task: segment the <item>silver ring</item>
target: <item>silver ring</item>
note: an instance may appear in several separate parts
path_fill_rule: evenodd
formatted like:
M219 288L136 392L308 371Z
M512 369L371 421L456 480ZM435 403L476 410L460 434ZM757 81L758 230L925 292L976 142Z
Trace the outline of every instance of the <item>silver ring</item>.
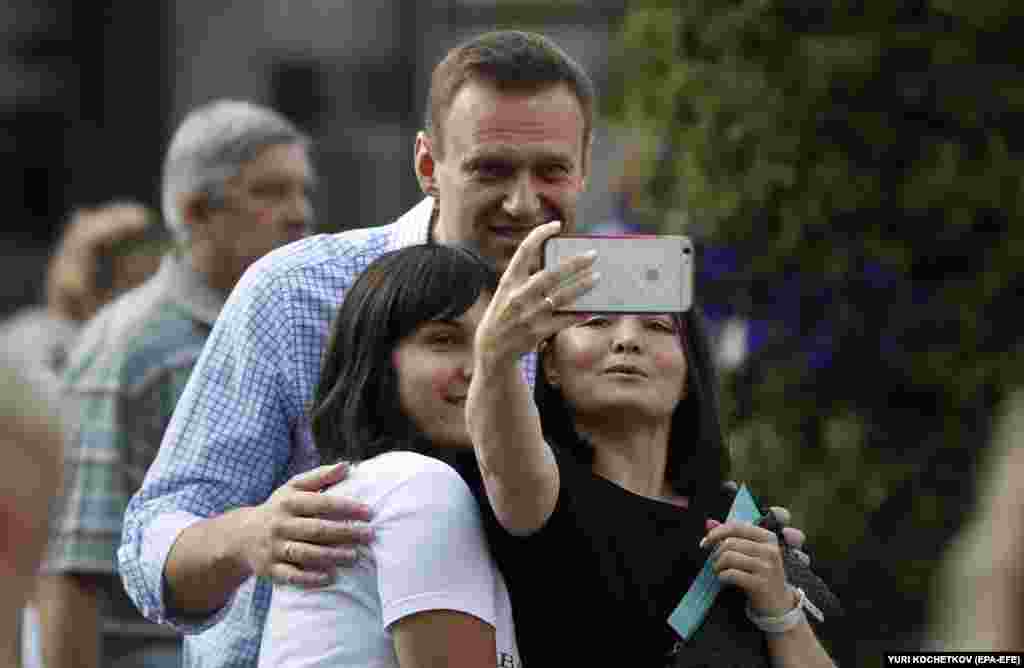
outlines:
M552 311L556 310L556 306L554 301L553 300L550 296L545 296L544 299L550 307Z

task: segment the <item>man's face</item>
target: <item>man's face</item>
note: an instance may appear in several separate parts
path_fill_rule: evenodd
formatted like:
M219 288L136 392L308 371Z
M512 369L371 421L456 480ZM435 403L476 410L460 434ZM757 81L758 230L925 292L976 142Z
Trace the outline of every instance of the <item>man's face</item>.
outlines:
M457 93L442 125L443 152L439 157L424 134L418 139L416 167L422 185L439 199L439 213L434 238L441 243L470 243L504 270L520 243L534 227L557 219L563 222L563 231L572 231L575 225L576 203L585 183L588 148L583 141L584 116L578 100L566 84L558 84L536 92L500 91L488 82L469 81Z
M313 171L305 148L300 144L280 144L267 147L242 167L241 172L227 182L225 206L213 212L209 233L217 252L221 254L224 268L236 274L235 281L251 263L272 250L306 236L312 223L311 193L314 183Z

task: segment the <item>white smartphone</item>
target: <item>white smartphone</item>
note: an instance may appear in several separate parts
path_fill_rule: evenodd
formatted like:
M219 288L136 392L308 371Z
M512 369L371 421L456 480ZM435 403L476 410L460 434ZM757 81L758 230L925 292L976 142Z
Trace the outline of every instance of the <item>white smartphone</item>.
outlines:
M594 269L602 275L593 290L570 304L559 307L559 311L572 312L643 313L661 313L684 312L690 309L693 297L694 249L690 239L684 236L662 235L655 236L639 235L609 236L559 235L546 239L543 248L544 267L556 266L562 259L592 250L598 251Z

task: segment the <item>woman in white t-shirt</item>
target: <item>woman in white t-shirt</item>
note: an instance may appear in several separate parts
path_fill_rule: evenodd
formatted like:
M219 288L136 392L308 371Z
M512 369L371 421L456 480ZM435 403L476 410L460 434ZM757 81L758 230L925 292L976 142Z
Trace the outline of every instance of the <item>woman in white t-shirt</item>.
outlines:
M448 463L457 449L472 448L464 423L464 404L473 365L473 338L477 324L497 286L497 277L490 265L471 250L440 245L422 245L391 252L372 263L348 291L333 324L312 411L312 433L323 463L346 460L355 464L346 479L326 491L370 505L374 539L353 568L339 569L334 583L316 590L275 584L261 647L259 666L403 667L429 665L518 668L520 664L506 586L488 551L476 502L465 482Z

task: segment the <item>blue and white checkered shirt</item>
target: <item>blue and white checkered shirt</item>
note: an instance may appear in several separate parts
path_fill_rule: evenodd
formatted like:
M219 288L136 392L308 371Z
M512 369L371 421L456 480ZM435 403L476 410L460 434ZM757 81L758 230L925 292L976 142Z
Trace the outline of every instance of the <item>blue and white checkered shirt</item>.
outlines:
M256 666L261 635L270 602L271 582L264 578L248 578L227 605L206 619L182 618L167 608L163 572L169 550L181 531L201 519L217 516L235 508L262 504L284 481L319 464L305 413L314 391L331 321L349 285L368 264L385 252L428 241L432 202L428 197L391 225L311 237L270 253L247 270L222 311L172 417L157 457L127 509L118 561L125 587L141 611L151 620L170 624L187 633L184 650L184 666ZM524 371L532 381L532 358Z

